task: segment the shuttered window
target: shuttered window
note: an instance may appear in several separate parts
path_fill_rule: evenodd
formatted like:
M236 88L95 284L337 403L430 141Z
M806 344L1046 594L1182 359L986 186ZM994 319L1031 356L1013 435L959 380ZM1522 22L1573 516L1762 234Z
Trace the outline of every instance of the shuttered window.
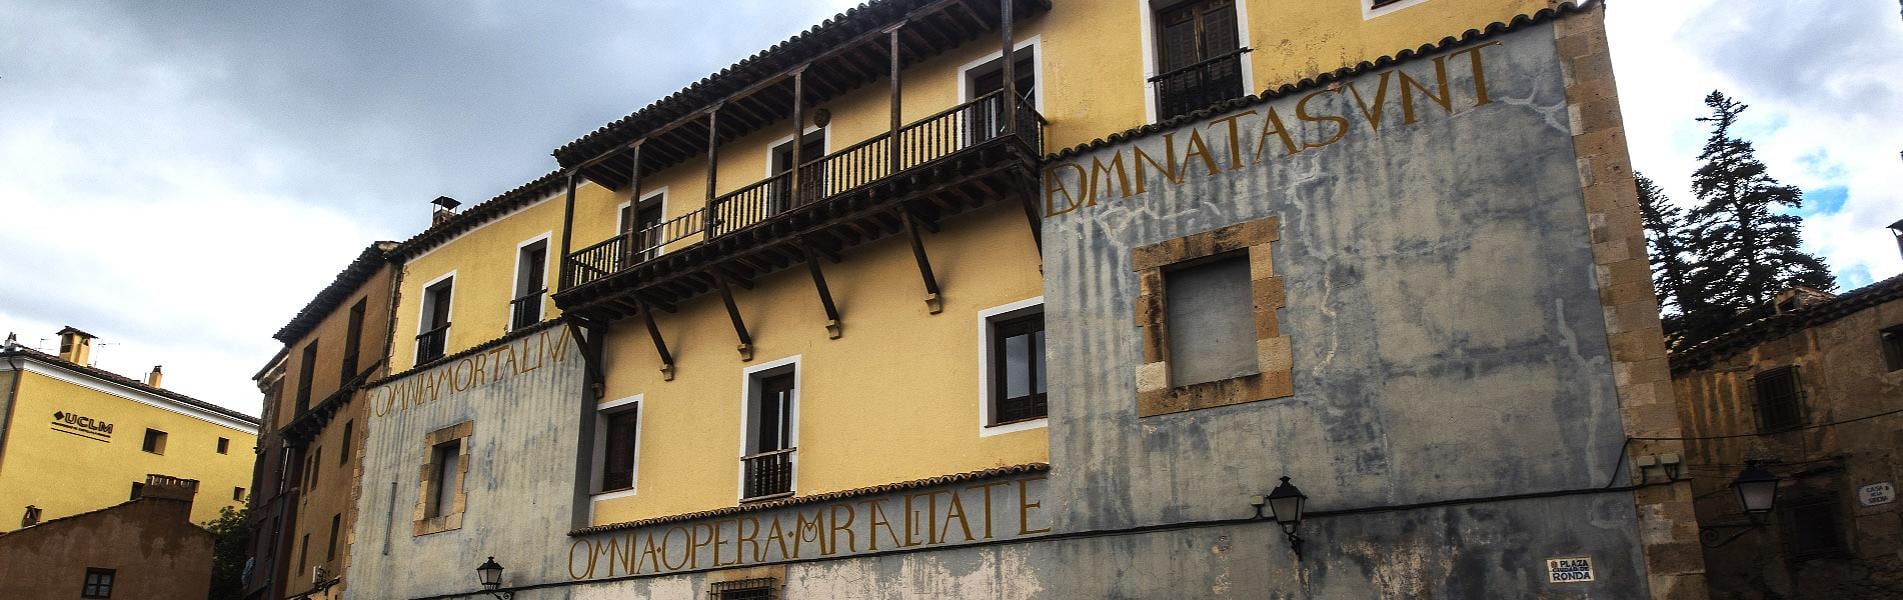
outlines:
M1202 108L1219 101L1240 97L1244 93L1240 57L1243 47L1239 33L1234 0L1198 0L1172 6L1159 11L1156 16L1158 76L1152 80L1157 89L1159 116L1166 119Z
M1760 430L1766 432L1782 431L1801 426L1804 420L1801 393L1796 365L1759 372L1753 381L1757 399Z
M606 419L605 450L602 484L602 491L613 491L627 489L633 487L636 453L637 411L631 408L610 414Z

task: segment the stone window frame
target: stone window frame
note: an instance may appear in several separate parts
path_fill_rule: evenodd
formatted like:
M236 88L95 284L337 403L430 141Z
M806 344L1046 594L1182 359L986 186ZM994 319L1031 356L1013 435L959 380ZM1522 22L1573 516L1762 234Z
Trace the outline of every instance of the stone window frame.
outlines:
M1131 255L1132 269L1137 273L1139 285L1135 319L1142 341L1143 361L1136 371L1138 417L1148 417L1292 396L1292 351L1289 338L1280 332L1277 311L1285 306L1284 281L1274 271L1271 245L1279 240L1279 217L1267 217L1134 248ZM1230 253L1245 253L1249 261L1258 372L1210 382L1179 386L1171 385L1165 289L1166 271L1190 262Z
M433 431L425 435L425 446L428 457L419 470L419 495L414 509L413 536L418 536L460 529L467 503L467 474L470 464L470 438L473 431L473 420L463 422ZM436 449L441 445L453 441L458 443L458 466L456 476L456 490L450 507L434 517L428 514L429 502L437 493L434 475L438 469Z

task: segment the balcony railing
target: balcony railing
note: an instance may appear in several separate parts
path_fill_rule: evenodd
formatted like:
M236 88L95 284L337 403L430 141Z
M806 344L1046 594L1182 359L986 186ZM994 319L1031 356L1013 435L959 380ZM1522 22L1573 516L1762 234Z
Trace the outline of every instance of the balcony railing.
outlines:
M794 448L763 452L741 458L744 472L743 481L743 499L760 499L789 494L793 491L792 482Z
M1251 48L1243 48L1157 75L1149 80L1156 89L1159 119L1168 119L1195 111L1225 100L1241 97L1244 92L1241 59Z
M738 232L786 214L857 191L913 169L930 165L1005 137L1007 118L1016 120L1015 138L1036 156L1042 154L1042 131L1045 121L1026 101L1007 102L1002 92L994 92L901 127L894 142L891 132L879 135L723 195L716 196L707 208L697 209L651 227L621 235L571 253L564 262L567 287L586 285L652 259L664 248L700 233L702 241ZM797 186L793 180L793 172L798 174ZM714 218L706 219L709 207Z
M511 331L539 323L542 319L543 311L543 298L547 290L545 288L535 290L511 301Z
M444 355L446 346L446 338L450 325L446 323L438 327L425 332L417 336L416 364L420 364L440 358Z

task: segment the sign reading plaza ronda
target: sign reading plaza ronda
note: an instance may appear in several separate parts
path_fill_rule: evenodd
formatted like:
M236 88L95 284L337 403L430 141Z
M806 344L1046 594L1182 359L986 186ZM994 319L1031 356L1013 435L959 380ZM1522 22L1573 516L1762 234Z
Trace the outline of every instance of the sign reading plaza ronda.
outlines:
M877 496L839 499L688 521L661 523L577 538L568 547L568 576L573 580L592 579L753 565L804 559L842 557L873 552L955 546L972 543L1033 537L1050 532L1051 517L1043 502L1046 476L1040 474L940 486Z
M1489 94L1483 57L1485 51L1502 52L1497 40L1460 49L1447 54L1318 89L1299 97L1288 115L1269 104L1211 119L1179 139L1181 129L1092 156L1088 165L1078 162L1059 162L1046 167L1043 175L1046 216L1055 216L1148 191L1159 180L1176 186L1193 174L1212 176L1262 163L1266 158L1287 157L1340 142L1351 135L1377 134L1383 126L1412 125L1435 114L1450 115L1461 109L1487 105L1495 101ZM1471 90L1460 90L1450 83L1449 69L1471 69ZM1324 106L1343 97L1352 100L1352 110L1331 112Z
M548 364L561 363L568 357L570 331L565 327L553 327L460 359L453 363L439 366L427 373L405 377L401 380L371 389L368 397L375 416L380 417L451 397L464 392L537 370Z

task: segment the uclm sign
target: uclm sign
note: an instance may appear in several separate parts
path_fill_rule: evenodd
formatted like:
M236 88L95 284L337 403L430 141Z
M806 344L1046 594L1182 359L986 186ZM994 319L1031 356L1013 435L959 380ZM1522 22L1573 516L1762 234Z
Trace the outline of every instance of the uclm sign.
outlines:
M102 440L110 438L114 428L113 424L75 413L64 411L58 411L54 413L51 425L54 429Z

